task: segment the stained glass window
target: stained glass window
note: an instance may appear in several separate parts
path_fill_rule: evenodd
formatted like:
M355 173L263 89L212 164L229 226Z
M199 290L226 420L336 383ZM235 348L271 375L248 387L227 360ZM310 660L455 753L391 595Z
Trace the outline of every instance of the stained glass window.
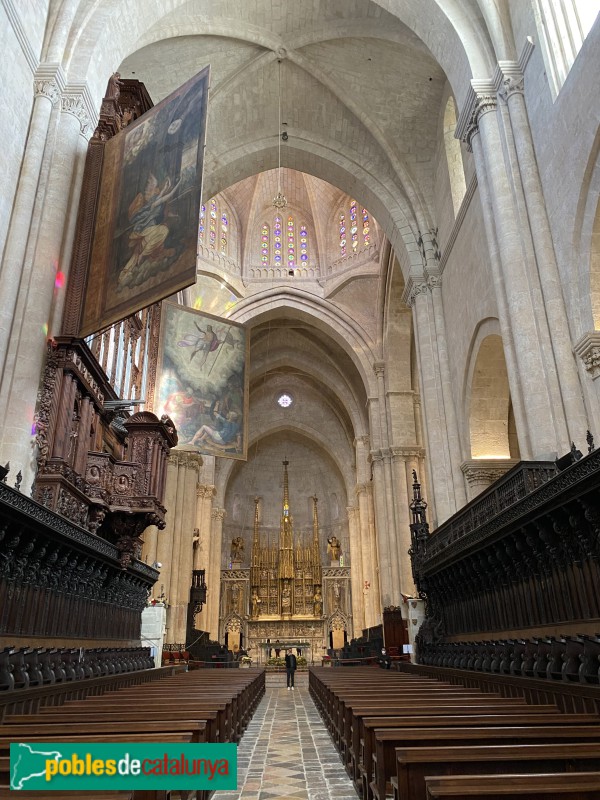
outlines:
M199 231L199 238L200 242L204 242L206 215L206 207L203 203L200 210Z
M260 259L263 266L270 264L290 269L294 269L301 265L305 265L309 259L308 229L305 223L297 224L293 215L288 215L285 221L280 215L274 217L272 229L266 221L262 223L260 230Z
M356 201L352 200L350 208L350 238L352 249L356 252L359 243L358 232L357 210L357 206Z
M220 247L220 251L226 254L228 246L228 226L229 224L227 212L223 211L221 215L221 226Z
M281 265L282 261L282 222L281 217L277 216L274 221L274 234L273 241L274 261L275 265Z
M210 202L209 236L209 243L211 248L215 249L216 242L217 228L217 207L216 200L213 198Z
M270 251L269 232L269 227L267 223L263 223L261 230L261 264L265 266L269 264Z
M368 209L364 208L359 209L356 200L351 200L347 214L345 209L339 212L338 220L340 257L344 257L351 252L356 253L364 247L368 247L371 241L371 227Z
M288 267L293 268L295 265L296 258L295 247L295 234L294 221L292 216L289 216L287 223L287 263Z
M304 263L308 261L308 237L307 230L305 224L300 226L299 234L300 242L299 241L300 251L300 261Z
M340 254L342 257L346 255L347 251L346 244L347 244L346 231L346 220L345 215L342 211L339 216L339 224L340 244L339 242L340 250Z
M231 220L230 213L224 203L220 202L217 197L211 199L205 204L201 204L199 223L199 242L210 249L217 249L224 254L228 254L229 250Z

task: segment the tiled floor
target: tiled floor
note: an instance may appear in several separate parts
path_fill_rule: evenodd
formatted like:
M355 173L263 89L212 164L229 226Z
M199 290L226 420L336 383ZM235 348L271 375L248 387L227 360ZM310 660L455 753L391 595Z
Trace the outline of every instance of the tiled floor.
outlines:
M238 747L238 790L234 792L217 792L212 800L357 800L357 794L341 763L339 756L309 694L306 674L297 674L295 691L286 691L284 675L269 675L266 692Z

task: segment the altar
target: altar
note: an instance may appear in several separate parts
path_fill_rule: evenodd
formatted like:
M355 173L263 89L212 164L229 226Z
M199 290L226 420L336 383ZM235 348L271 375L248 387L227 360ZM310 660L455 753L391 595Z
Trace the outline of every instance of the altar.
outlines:
M278 540L261 537L259 518L259 498L255 498L254 518L249 567L242 566L244 559L244 542L241 536L232 538L230 568L221 571L219 640L232 650L247 651L255 663L264 664L279 650L282 658L286 649L298 650L311 663L319 663L324 652L331 647L340 647L352 634L350 567L340 565L340 543L336 536L327 538L330 567L322 565L317 498L312 496L312 531L295 533L290 509L287 461L283 461L283 503Z

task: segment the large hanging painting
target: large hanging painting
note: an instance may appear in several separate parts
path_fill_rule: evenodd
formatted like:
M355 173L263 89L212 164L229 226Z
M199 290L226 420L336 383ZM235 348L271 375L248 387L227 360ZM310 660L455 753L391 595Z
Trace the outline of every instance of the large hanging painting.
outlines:
M179 440L179 449L244 460L247 452L247 431L249 339L246 330L242 325L165 301L162 306L160 346L153 409L158 415L167 414L176 424Z
M209 78L208 67L109 141L105 145L99 201L80 337L98 331L194 283L196 275L196 260Z

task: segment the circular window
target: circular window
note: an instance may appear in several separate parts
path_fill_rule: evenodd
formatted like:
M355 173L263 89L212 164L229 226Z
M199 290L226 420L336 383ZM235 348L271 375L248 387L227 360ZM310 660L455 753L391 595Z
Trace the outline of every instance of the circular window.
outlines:
M293 399L289 394L285 393L278 397L277 403L283 408L287 408L291 406Z

